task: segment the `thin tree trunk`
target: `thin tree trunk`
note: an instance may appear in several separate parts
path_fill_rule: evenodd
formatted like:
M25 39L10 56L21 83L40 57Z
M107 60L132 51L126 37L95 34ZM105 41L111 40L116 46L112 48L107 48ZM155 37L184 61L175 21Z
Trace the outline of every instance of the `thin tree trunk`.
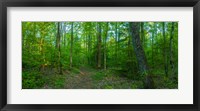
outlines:
M64 44L64 48L66 45L66 24L64 24L64 32L63 36Z
M106 45L108 44L106 44L108 33L108 21L106 24L106 31L104 43L104 70L106 70L106 64L107 60L106 62L106 56L107 46Z
M98 64L97 68L100 69L101 67L101 23L99 23L98 26Z
M117 21L115 24L115 57L116 65L118 65L118 60L117 62L118 58L118 48L117 50L118 46L118 40L117 42L118 38L118 34L117 27Z
M71 24L71 40L70 53L70 71L72 69L73 57L72 58L73 54L73 21Z
M167 58L167 54L166 50L167 52L166 47L166 41L165 28L165 23L163 21L162 26L163 31L164 43L164 68L166 77L168 77L168 69Z
M60 43L61 39L60 28L60 22L58 22L58 27L57 38L57 42L58 56L58 64L59 64L58 68L59 74L62 74L62 70L61 59L61 47Z
M91 44L92 39L91 36L91 29L92 31L91 27L92 29L91 24L90 22L89 27L89 31L88 44L88 62L90 66L91 64L91 51L92 53Z
M170 37L170 45L169 43L170 47L170 62L172 73L174 73L174 66L173 53L173 44L174 30L174 22L172 22L171 30Z
M154 22L153 26L152 39L152 67L154 67L154 57L153 59L154 55L153 56L154 53L154 49L153 45L154 47L154 42L155 30L155 24Z

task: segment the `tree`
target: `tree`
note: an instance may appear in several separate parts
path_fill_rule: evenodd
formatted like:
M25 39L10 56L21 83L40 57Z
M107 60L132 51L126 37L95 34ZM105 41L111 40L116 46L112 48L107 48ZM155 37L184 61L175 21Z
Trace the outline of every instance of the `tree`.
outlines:
M165 22L163 22L162 25L163 34L164 42L164 51L163 56L164 54L163 58L164 56L164 67L166 78L168 75L168 69L167 56L166 44L166 40L165 29Z
M98 23L98 62L97 60L98 64L97 62L97 68L100 69L101 67L101 23Z
M56 43L56 47L58 50L58 62L59 66L58 64L58 70L59 74L62 74L62 70L61 57L61 45L60 41L61 43L60 39L61 41L60 27L60 22L58 22L58 26L57 29L58 27L57 32L57 36Z
M172 73L174 73L174 68L175 68L174 64L173 53L173 44L174 30L174 22L172 22L170 36L170 45L169 43L170 47L170 55L169 53L170 57L170 62Z
M70 71L72 69L73 55L73 22L71 22L71 40L70 45L71 43L70 48Z
M145 79L146 79L144 83L145 83L145 88L153 88L154 86L153 80L149 73L149 70L146 58L143 47L142 47L139 34L140 24L139 22L132 22L131 24L130 22L131 34L132 38L132 42L136 56L139 67L139 69L141 73L141 74L146 75Z
M115 55L116 65L118 65L118 60L117 62L118 58L118 23L116 21L115 26Z
M151 42L152 48L152 67L154 67L154 39L156 27L154 26L156 26L154 22L153 24L153 28L152 31L153 29L152 34L152 42L151 40L152 44Z
M107 45L106 45L108 33L108 21L106 24L106 29L105 34L106 32L104 42L104 70L106 70L106 59L107 61L106 57Z

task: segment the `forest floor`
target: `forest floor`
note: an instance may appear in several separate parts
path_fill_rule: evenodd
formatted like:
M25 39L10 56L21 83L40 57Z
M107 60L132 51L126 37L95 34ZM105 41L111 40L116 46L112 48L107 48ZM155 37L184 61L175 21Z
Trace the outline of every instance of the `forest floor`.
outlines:
M79 72L78 72L74 74L66 74L66 79L65 83L64 88L69 89L89 89L93 88L92 83L93 83L92 76L94 73L95 75L96 70L90 69L85 67L81 67Z
M71 71L67 70L63 71L63 74L55 77L54 75L50 76L49 77L50 81L54 81L54 83L50 82L51 83L47 82L46 83L42 88L49 89L55 88L58 89L125 89L142 88L142 82L140 81L132 80L122 76L117 75L113 70L106 70L100 69L100 70L89 67L80 67L79 69L75 68ZM53 79L55 80L52 80Z
M114 72L110 72L109 70L105 71L106 70L100 70L88 67L80 67L76 73L68 73L66 74L66 78L64 88L67 89L127 89L134 88L133 82L134 83L136 82L125 77L121 77L116 75L115 76L110 74Z
M41 73L40 71L32 70L24 70L23 73L23 79L22 84L23 89L143 89L144 87L143 82L140 80L135 80L125 76L123 76L128 74L124 74L113 69L109 69L105 70L101 69L96 69L91 67L83 66L84 67L74 68L70 71L68 70L64 70L62 74L58 74L56 71L47 69L47 70ZM156 88L161 89L174 89L178 88L178 83L175 83L171 81L171 80L167 78L163 78L162 76L157 76L159 77L155 78L154 79L156 86Z

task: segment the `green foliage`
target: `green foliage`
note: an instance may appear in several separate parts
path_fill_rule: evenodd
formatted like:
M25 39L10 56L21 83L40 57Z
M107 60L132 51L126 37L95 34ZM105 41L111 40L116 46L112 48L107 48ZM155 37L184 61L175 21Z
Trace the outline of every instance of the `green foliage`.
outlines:
M49 88L57 88L55 89L63 88L65 84L65 78L67 78L63 75L57 75L59 74L55 75L52 75L48 77L46 81L46 86L47 84Z
M97 81L100 80L104 79L104 77L106 77L105 73L101 72L96 72L93 76L92 74L92 79L97 80Z
M131 27L132 22L58 22L22 22L22 88L26 89L37 88L74 88L74 87L89 88L122 89L139 89L144 88L144 80L147 75L152 75L156 88L178 88L178 22L145 22L137 23L137 28L133 31ZM140 66L141 64L145 64L148 68L143 70ZM81 85L90 81L91 85L87 85L83 87ZM135 33L138 33L138 37L136 42L134 42L134 38L136 38ZM78 86L68 85L68 82ZM137 49L143 50L138 53ZM135 56L140 54L141 58ZM146 63L140 62L142 59ZM73 80L68 80L70 78ZM171 68L173 64L173 68Z
M43 86L45 82L45 79L44 81L43 77L40 72L38 72L33 70L31 71L23 71L22 76L22 88L25 89L39 88L43 87Z

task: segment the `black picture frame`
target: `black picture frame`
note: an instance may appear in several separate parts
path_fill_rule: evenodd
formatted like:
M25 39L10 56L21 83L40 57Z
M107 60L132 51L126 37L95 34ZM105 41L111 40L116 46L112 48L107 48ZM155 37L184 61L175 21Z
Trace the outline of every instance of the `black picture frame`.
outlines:
M71 111L98 110L119 110L142 111L200 111L200 82L199 69L198 69L200 61L198 56L200 52L199 50L200 44L200 0L2 0L0 3L0 18L1 16L0 25L0 107L2 111L33 111L37 110L52 111L62 111L66 110ZM14 104L7 104L7 44L7 7L75 7L80 7L193 7L193 29L194 27L193 34L193 73L193 103L195 104L136 104L132 104L134 105L128 104L123 105L121 104L89 104L91 105L85 104L78 105L76 104L66 105L46 104L40 105L42 104L30 104L26 105Z

